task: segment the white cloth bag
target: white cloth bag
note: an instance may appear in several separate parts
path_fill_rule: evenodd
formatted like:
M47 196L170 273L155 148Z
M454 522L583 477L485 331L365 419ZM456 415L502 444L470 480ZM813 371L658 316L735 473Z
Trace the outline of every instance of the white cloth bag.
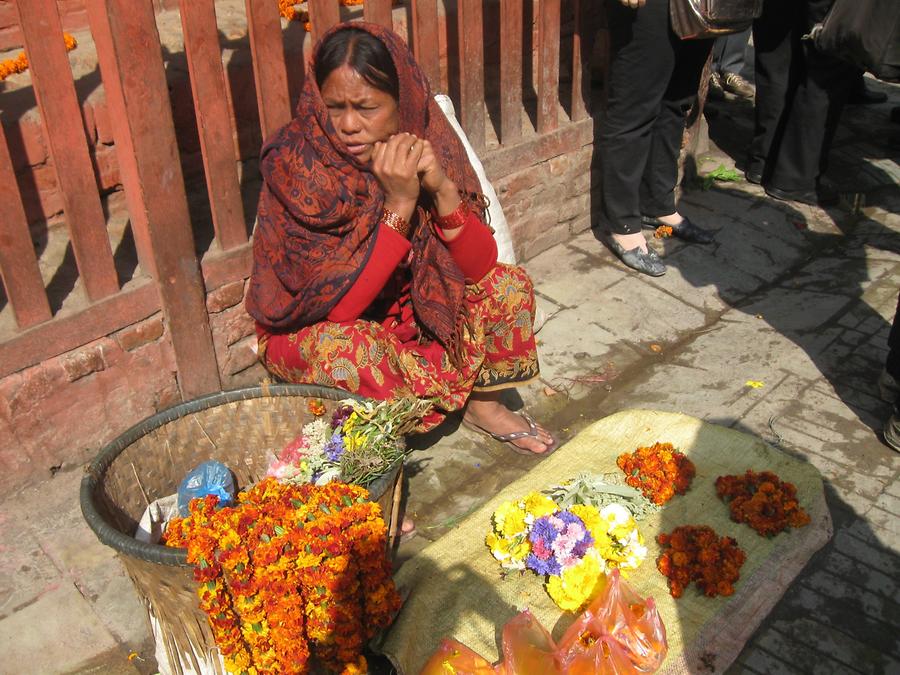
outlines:
M481 184L482 193L487 197L489 204L488 212L490 225L493 230L498 249L498 261L509 264L515 264L515 255L507 221L505 217L495 191L487 177L482 164L458 122L452 101L446 94L436 94L435 99L465 148L469 160Z

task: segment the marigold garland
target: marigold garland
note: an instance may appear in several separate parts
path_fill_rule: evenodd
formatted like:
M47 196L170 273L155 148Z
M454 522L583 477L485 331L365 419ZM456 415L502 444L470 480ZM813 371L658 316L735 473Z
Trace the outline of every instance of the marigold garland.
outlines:
M346 674L367 672L362 647L377 631L389 625L400 604L385 551L387 530L378 505L367 500L367 491L355 485L332 483L323 486L283 484L269 477L239 495L237 506L217 510L217 498L213 496L192 500L190 517L171 521L166 532L166 545L187 548L187 562L194 564L200 605L207 617L229 673L307 673L321 667Z
M281 16L289 21L295 20L304 22L304 28L306 32L311 32L311 25L308 11L299 11L293 6L300 3L293 0L278 0L279 10L280 17ZM340 0L340 4L344 6L351 6L362 5L365 0Z
M719 497L728 504L732 520L739 523L746 523L760 535L771 537L790 527L797 528L807 525L810 521L809 515L800 507L797 497L796 486L788 482L784 482L773 472L766 471L757 473L749 470L745 474L721 476L716 479L716 491Z
M29 63L26 53L22 52L17 57L0 62L0 81L4 80L11 75L23 72L29 68ZM64 32L63 37L66 51L71 51L77 47L77 40L70 34Z
M669 581L670 594L675 598L680 598L691 581L695 582L702 593L707 597L728 596L734 594L734 585L740 576L740 569L746 559L746 555L733 538L718 535L710 526L679 526L669 534L662 533L657 536L657 543L668 547L657 560L657 568Z
M654 236L656 239L668 238L672 236L674 231L672 226L666 225L660 225L655 229Z
M626 476L626 483L642 492L644 496L657 505L663 505L676 494L685 494L696 472L694 464L682 453L674 449L671 443L656 443L651 446L641 446L633 453L624 453L617 458L617 464Z

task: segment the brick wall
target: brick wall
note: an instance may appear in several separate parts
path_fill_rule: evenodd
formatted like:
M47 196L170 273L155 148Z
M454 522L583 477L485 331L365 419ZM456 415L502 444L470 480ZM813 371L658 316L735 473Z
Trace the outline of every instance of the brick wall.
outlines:
M77 466L92 459L101 447L138 422L180 401L173 351L161 312L149 318L75 350L0 379L0 492L6 494L20 486L45 479L61 467ZM252 322L243 309L244 281L223 285L208 295L207 303L224 390L257 384L265 374L251 348L255 341Z

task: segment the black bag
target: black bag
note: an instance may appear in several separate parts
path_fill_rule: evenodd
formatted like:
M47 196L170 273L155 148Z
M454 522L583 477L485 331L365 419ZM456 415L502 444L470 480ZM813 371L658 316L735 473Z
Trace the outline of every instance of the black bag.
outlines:
M713 38L718 36L742 31L749 27L762 11L763 0L669 0L670 19L673 30L681 39L694 39Z
M879 79L894 82L900 81L900 0L835 0L823 22L815 25L807 36L820 51L828 52L853 63L860 68L869 71Z

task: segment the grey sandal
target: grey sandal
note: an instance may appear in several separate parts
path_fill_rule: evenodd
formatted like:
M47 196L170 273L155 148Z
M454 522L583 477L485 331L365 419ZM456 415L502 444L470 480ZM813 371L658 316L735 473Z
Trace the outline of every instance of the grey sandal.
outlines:
M543 457L552 454L558 447L555 438L544 452L534 452L518 446L513 443L513 441L529 437L538 438L539 434L535 421L528 413L521 411L515 413L524 419L529 425L529 431L518 431L505 434L497 434L489 431L463 418L462 423L467 427L477 432L508 445L515 452L522 455L536 457Z

